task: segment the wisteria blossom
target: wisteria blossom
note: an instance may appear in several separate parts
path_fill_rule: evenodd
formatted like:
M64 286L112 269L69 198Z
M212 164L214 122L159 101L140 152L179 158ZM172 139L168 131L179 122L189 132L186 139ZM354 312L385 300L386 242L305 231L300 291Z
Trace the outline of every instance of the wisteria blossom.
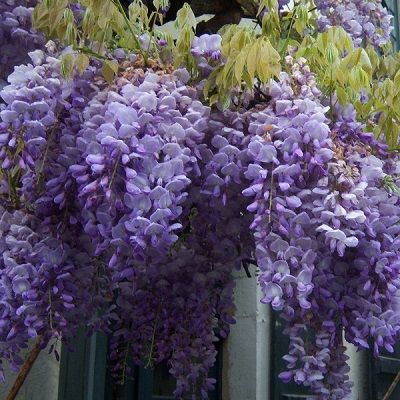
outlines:
M346 97L352 82L340 94L326 85L298 41L299 29L292 40L277 28L273 33L233 30L237 40L226 44L227 38L214 33L196 37L191 25L177 41L157 31L136 32L128 20L140 7L139 1L117 21L127 24L94 44L73 34L96 13L92 9L69 3L60 18L71 18L67 29L72 41L55 39L43 47L44 37L30 26L34 1L7 0L0 3L0 80L0 216L0 359L6 359L16 373L23 362L20 353L31 341L40 338L42 346L61 340L70 348L79 326L87 326L88 333L101 332L109 336L109 362L115 378L122 381L131 373L131 364L150 366L165 362L176 381L175 398L207 399L216 382L208 374L216 359L216 342L227 337L235 316L233 270L255 264L263 302L279 313L289 342L280 379L302 385L318 400L347 399L352 391L344 339L361 349L370 347L376 357L383 349L392 353L400 335L400 240L399 159L373 130L387 113L386 121L394 122L395 112L372 107L371 84L361 86L374 67L367 59L374 48L385 58L385 81L373 86L376 92L394 90L398 77L387 66L397 58L385 53L390 38L391 18L380 1L314 1L317 26L306 32L316 36L338 25L350 44L347 51L323 50L339 66L354 43L356 57L344 66L355 83L351 102ZM274 8L277 21L292 7L287 0L272 2L271 9L261 9L264 16ZM225 93L215 93L223 80L236 83ZM159 20L168 8L167 2L160 2ZM194 17L186 7L182 14L193 24ZM237 58L229 65L229 50ZM138 36L126 41L125 32ZM0 361L0 378L4 380L4 370ZM362 58L362 67L351 64Z

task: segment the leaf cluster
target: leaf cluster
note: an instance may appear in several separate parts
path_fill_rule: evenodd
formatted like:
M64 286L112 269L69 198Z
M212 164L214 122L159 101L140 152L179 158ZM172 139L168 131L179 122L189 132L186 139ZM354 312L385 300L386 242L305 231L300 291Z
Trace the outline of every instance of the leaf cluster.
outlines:
M256 83L266 83L271 79L278 76L281 70L280 55L265 35L257 36L255 32L245 27L240 27L236 25L230 25L222 37L222 55L226 58L226 62L212 72L204 89L206 99L212 90L216 92L210 96L210 103L213 104L219 101L226 107L229 106L231 90L234 88L253 88Z
M63 54L61 58L62 64L62 71L65 76L70 76L76 68L81 73L89 63L90 58L96 58L103 61L103 75L108 81L112 80L118 69L118 64L107 56L107 51L119 47L141 55L146 62L154 45L152 41L154 35L150 35L150 43L147 49L143 49L138 37L145 32L152 32L156 21L162 21L162 15L159 11L168 5L166 0L154 0L155 11L149 13L148 9L141 0L135 0L130 4L127 14L121 4L120 0L81 0L77 2L73 0L44 0L35 9L33 15L33 22L34 26L44 32L49 39L56 39L62 43L71 47L71 51ZM74 12L77 4L82 7L82 11Z
M192 72L196 70L195 61L191 54L191 48L193 40L195 36L196 27L197 23L195 15L189 5L185 3L182 8L178 11L175 23L175 27L178 32L178 35L176 41L173 45L174 63L176 67L184 65Z
M372 65L368 54L365 49L354 47L350 36L346 33L342 27L332 27L328 31L319 34L315 37L305 37L298 49L296 53L296 57L304 57L311 69L316 75L319 86L326 95L330 97L335 93L340 104L354 103L359 98L361 89L369 93L371 89L372 79Z
M257 0L258 12L256 17L260 26L259 30L237 25L226 25L222 31L222 52L223 64L214 69L204 87L204 95L212 104L219 103L225 108L230 106L233 91L240 93L251 91L272 79L276 79L282 70L286 68L284 58L289 53L296 58L304 57L316 78L318 86L331 105L331 119L336 105L354 104L358 119L379 138L384 134L390 149L399 150L398 141L400 130L400 58L398 54L390 54L390 45L378 51L370 46L355 48L350 37L342 27L333 27L322 33L317 32L316 25L317 11L313 0L296 1L287 9L280 11L278 0ZM167 6L168 0L153 0L155 11L150 12L141 0L133 0L126 13L119 0L56 0L43 0L34 11L34 24L49 37L70 45L72 50L62 55L62 72L67 77L76 70L83 72L92 57L103 60L103 75L110 82L119 69L117 63L107 56L107 51L119 47L142 56L146 63L149 56L167 60L177 67L185 66L195 79L198 71L191 49L196 30L196 17L187 3L178 11L175 23L175 37L161 29L163 9ZM149 42L144 50L138 38L144 33L148 35ZM156 44L161 37L168 44L161 50ZM78 17L73 11L77 3L83 8Z

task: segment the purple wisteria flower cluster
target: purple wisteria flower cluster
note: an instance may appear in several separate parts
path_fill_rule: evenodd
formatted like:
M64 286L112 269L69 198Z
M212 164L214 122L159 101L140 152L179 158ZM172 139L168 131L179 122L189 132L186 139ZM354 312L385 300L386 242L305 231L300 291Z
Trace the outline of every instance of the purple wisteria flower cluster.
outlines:
M210 127L214 133L208 146L212 153L206 166L202 192L230 208L234 201L255 215L249 227L254 233L254 244L243 236L243 242L255 247L255 257L261 273L259 280L264 292L263 301L281 313L290 342L289 352L284 358L289 369L281 374L282 379L304 385L322 399L343 399L350 394L351 384L348 380L348 368L343 338L361 348L368 348L368 341L372 339L375 356L379 354L379 347L392 352L400 330L398 302L400 283L398 277L399 205L398 196L392 194L385 188L384 181L388 174L397 175L398 161L389 155L385 147L363 131L362 125L356 121L354 109L350 106L336 109L336 123L332 125L326 114L329 108L319 103L320 93L304 59L293 60L290 55L285 60L291 73L281 73L279 82L269 84L270 104L243 112L233 111L211 114ZM253 200L246 203L239 193Z
M68 332L58 329L55 316L51 324L37 323L36 333L47 340L62 338L68 344L78 323L90 324L92 330L101 330L110 334L111 357L116 375L127 372L127 355L138 363L146 357L150 363L166 361L177 380L176 397L195 391L203 399L214 384L206 375L216 359L215 340L227 334L232 318L232 268L238 264L236 256L241 242L241 207L225 209L215 215L201 191L201 169L204 163L203 143L210 139L208 125L210 109L197 100L197 91L185 84L189 76L186 70L176 70L173 75L130 67L110 86L103 90L104 82L94 66L72 80L63 80L60 75L60 61L39 51L30 54L34 65L20 66L9 77L10 84L0 93L6 104L1 112L2 170L1 191L4 216L15 207L24 222L35 220L35 233L47 232L60 258L57 274L72 282L69 271L85 274L80 280L83 287L64 294L73 309L72 318L57 310L57 317ZM32 334L17 334L22 344L3 356L18 361L18 353ZM13 317L4 329L4 347L9 346L8 330L23 329L16 322L20 316ZM70 261L62 262L73 249L88 262L77 265ZM101 311L101 318L95 318L94 306ZM37 271L41 263L39 258L32 268ZM5 279L12 272L2 269ZM42 304L45 310L50 309L47 300ZM51 267L44 263L42 274ZM31 285L29 276L24 273L23 277ZM37 307L37 312L44 318L44 312ZM39 298L50 299L47 293Z
M318 20L319 29L324 30L332 26L341 26L351 35L356 46L371 44L377 48L390 42L390 34L392 30L391 21L392 17L383 5L381 0L315 0L315 5L321 14L321 16Z
M2 256L0 261L1 299L0 356L2 360L8 360L12 370L17 372L23 361L19 355L20 350L27 348L30 339L42 336L45 344L51 340L66 340L73 337L83 320L89 320L95 311L97 300L101 301L102 295L98 290L101 286L96 274L93 261L85 247L90 250L91 242L75 232L70 231L60 239L58 232L52 231L53 225L22 210L10 211L2 208L0 223L0 247ZM1 380L5 379L2 366L0 373Z
M2 0L0 3L0 44L1 48L0 61L0 88L4 86L7 77L12 71L14 67L28 61L28 52L43 47L44 43L44 39L43 35L32 28L31 21L32 13L39 0Z
M94 85L95 67L88 67L84 74L68 82L61 78L59 60L37 50L31 53L32 64L18 66L8 78L9 84L0 93L5 105L0 113L1 168L0 195L2 200L1 207L2 254L1 263L2 297L5 309L0 330L2 344L1 357L9 360L15 371L22 362L18 354L21 349L26 348L29 339L38 336L43 337L44 343L61 339L67 343L73 338L75 330L84 322L89 322L104 301L107 274L100 275L98 270L104 270L102 263L94 258L94 249L89 237L85 234L76 216L72 176L67 175L69 166L80 156L75 146L75 137L81 126L83 108L91 97L101 86L101 81Z
M231 271L237 264L244 230L248 224L243 224L240 203L228 209L223 206L217 214L201 189L203 167L209 156L206 143L211 140L209 126L210 109L197 100L196 90L186 85L188 74L186 70L177 70L172 74L147 71L130 67L106 90L98 93L84 110L82 128L76 138L76 146L81 152L80 160L68 169L75 180L80 207L78 218L95 246L95 255L107 261L111 277L114 302L99 324L111 337L111 358L114 362L114 371L117 376L127 370L126 363L127 356L138 364L145 358L149 363L167 361L172 375L178 380L175 394L178 399L189 392L205 399L214 382L207 377L208 371L215 361L216 352L214 342L227 335L232 318L233 304L233 285Z
M391 352L400 335L400 261L400 197L389 188L398 183L399 159L364 129L351 105L328 108L306 61L291 48L278 77L251 90L234 89L231 94L238 105L227 110L203 104L200 93L206 77L222 63L220 35L204 35L194 39L191 52L199 67L202 81L195 86L186 68L161 68L157 61L145 69L139 58L119 49L114 53L120 68L111 84L101 76L101 62L91 61L83 73L64 79L60 60L39 49L29 53L32 63L10 70L11 58L0 59L9 83L1 90L0 115L0 359L7 359L15 371L22 363L19 353L32 338L41 337L44 345L59 339L70 345L78 326L87 325L90 333L98 331L108 334L114 375L123 380L130 371L128 361L147 366L165 362L176 381L175 398L206 399L215 382L207 376L216 358L215 342L228 335L234 314L232 270L252 262L257 264L264 302L280 313L290 343L281 379L306 386L319 400L345 399L352 391L343 338L361 348L372 346L375 356L383 348ZM367 42L379 47L390 39L390 19L378 1L316 2L321 14L320 28L340 24L351 34L356 46ZM21 18L24 4L9 0L0 7L8 7L0 17L0 32L6 25L11 38L28 19Z
M222 60L221 45L222 39L219 34L204 34L199 37L195 37L192 44L191 52L195 59L202 76L206 77L214 70L216 66L221 65Z
M101 81L94 85L93 80L96 73L96 67L89 67L84 74L71 81L63 80L60 73L60 60L51 56L47 56L41 49L30 53L32 64L18 66L8 78L9 84L0 93L6 106L0 113L0 139L1 147L0 154L1 168L5 173L0 183L0 194L13 193L8 201L12 203L22 203L27 207L35 207L35 213L39 216L49 215L65 208L67 193L71 190L72 178L67 176L68 167L79 157L79 152L75 147L75 137L81 126L83 110L88 101L101 87ZM22 184L14 191L10 189L17 184L13 173L18 167L18 179Z
M82 202L85 231L92 236L98 247L97 254L109 248L111 242L131 244L132 256L141 262L158 255L163 255L178 238L175 232L183 226L179 223L191 178L200 174L194 149L203 141L209 109L194 99L195 90L187 87L178 79L188 79L188 74L177 71L174 79L154 73L145 73L143 77L137 76L132 80L122 77L115 82L116 87L99 93L83 112L84 122L76 140L82 161L71 166L70 170L78 188L78 195ZM154 255L147 254L148 246L154 247ZM117 262L117 249L110 263Z

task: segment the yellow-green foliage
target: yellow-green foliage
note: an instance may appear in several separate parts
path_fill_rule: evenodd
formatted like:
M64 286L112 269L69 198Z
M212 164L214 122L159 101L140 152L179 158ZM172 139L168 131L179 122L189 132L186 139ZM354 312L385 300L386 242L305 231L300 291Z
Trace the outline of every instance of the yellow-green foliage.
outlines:
M277 78L282 70L287 70L284 59L289 53L295 58L305 58L324 96L331 107L331 116L334 117L333 108L338 104L354 104L359 120L378 137L385 137L390 149L399 150L398 141L400 130L400 58L388 45L378 51L372 47L355 48L349 35L340 27L333 27L321 34L316 30L316 21L318 14L313 0L295 1L293 6L282 12L278 12L278 0L256 0L259 6L257 16L261 29L257 30L231 24L222 29L222 55L224 62L211 73L204 87L204 94L211 104L219 103L224 107L229 107L233 91L239 93L252 90ZM156 38L165 38L169 47L163 50L173 60L176 67L186 66L195 80L198 73L194 59L191 54L191 47L196 28L196 18L187 4L179 11L175 23L177 34L175 39L160 32L158 24L162 23L162 16L159 10L167 5L167 0L154 0L155 12L150 13L141 0L134 0L126 13L119 0L79 0L84 10L83 19L78 27L70 7L77 0L44 0L34 10L34 24L50 38L56 38L72 46L73 51L62 56L62 72L67 76L75 70L84 71L92 56L103 60L103 74L107 80L112 80L119 66L106 57L102 47L121 47L133 52L141 54L146 62L151 50L143 51L137 38L145 32L150 36L150 48L158 51L154 43Z
M175 66L178 67L185 64L190 71L194 71L195 67L194 59L191 55L191 45L193 41L195 34L196 24L196 19L194 14L189 5L186 2L183 7L178 11L177 16L175 23L175 27L178 32L178 37L176 41L176 45L174 47L174 56Z
M315 38L309 36L305 38L299 47L295 57L305 57L311 69L316 75L320 88L329 96L336 93L339 101L343 104L350 102L355 102L359 97L361 89L369 93L371 88L372 74L372 65L369 57L366 51L362 48L354 48L351 38L341 27L332 27L326 32L318 34Z
M89 62L89 56L104 60L103 73L105 78L110 81L118 70L118 65L115 61L109 60L102 55L103 45L113 43L123 48L131 50L146 56L141 47L137 36L149 29L152 16L148 16L148 11L141 0L136 0L130 5L128 15L125 12L119 0L81 0L80 3L84 9L82 20L79 27L69 6L77 1L71 0L45 0L35 8L33 15L34 26L43 31L49 39L56 38L66 44L71 45L72 51L62 56L62 73L66 76L70 76L76 66L79 71L84 71ZM165 5L163 1L158 1L161 6Z
M226 31L222 38L222 55L227 58L225 64L216 69L211 75L205 88L204 92L207 98L211 88L216 89L217 93L214 93L210 98L211 104L221 101L225 106L229 105L230 95L231 89L244 86L251 88L254 87L256 80L262 83L266 83L271 79L278 76L281 70L280 55L265 35L257 36L254 32L247 28L232 25Z

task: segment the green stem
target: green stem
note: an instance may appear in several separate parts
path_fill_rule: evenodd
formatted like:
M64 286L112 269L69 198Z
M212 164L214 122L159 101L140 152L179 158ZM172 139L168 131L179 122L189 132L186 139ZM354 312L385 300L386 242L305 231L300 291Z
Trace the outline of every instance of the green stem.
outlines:
M119 164L121 156L121 154L120 153L117 157L113 170L109 185L109 187L110 189L114 181L115 177Z
M73 50L78 51L82 53L90 55L98 59L103 60L107 60L107 58L96 52L86 47L74 47Z
M151 341L150 350L149 354L148 361L145 367L146 368L150 366L152 362L153 352L154 347L156 330L158 325L159 314L160 314L161 303L159 303L157 309L157 311L153 329L152 339Z
M298 4L296 4L293 9L293 11L290 22L288 31L283 48L281 52L281 56L283 56L285 53L290 39L290 35L293 27L294 21L295 23L295 18L297 11Z

